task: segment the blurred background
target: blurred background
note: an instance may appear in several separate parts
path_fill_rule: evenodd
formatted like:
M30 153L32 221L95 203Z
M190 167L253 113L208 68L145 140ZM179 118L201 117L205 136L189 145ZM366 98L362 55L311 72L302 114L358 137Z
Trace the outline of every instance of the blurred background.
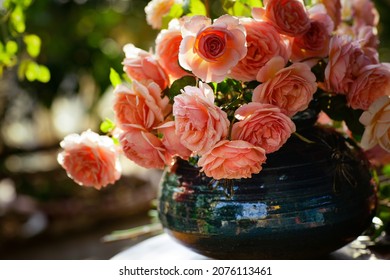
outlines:
M56 159L60 142L68 133L79 133L89 128L97 132L102 119L112 116L111 107L112 90L109 77L110 67L122 73L123 45L130 42L146 51L153 46L157 32L147 25L144 12L148 0L0 0L1 23L0 37L2 42L12 39L15 44L0 45L0 62L7 66L0 68L0 259L107 259L141 239L130 239L114 242L102 242L102 238L115 230L120 230L150 223L150 212L161 172L141 169L127 160L125 174L117 184L98 191L91 188L82 188L71 181L59 166ZM390 0L376 0L376 4L381 16L379 31L381 42L380 53L382 61L390 61ZM16 63L24 63L24 68L16 67Z

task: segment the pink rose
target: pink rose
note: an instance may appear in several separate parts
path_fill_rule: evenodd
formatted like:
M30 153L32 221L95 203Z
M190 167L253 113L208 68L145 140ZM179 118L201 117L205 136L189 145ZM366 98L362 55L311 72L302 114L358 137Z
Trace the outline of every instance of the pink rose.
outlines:
M256 80L256 76L259 70L274 56L281 56L285 61L286 64L290 55L288 44L279 34L273 26L266 22L258 21L248 18L241 18L240 20L246 29L247 33L247 55L241 60L238 63L231 71L229 75L231 78L244 81L249 81Z
M372 103L368 110L363 113L360 118L360 122L365 126L365 130L361 142L362 147L366 149L370 149L374 147L378 144L383 149L388 152L390 152L390 96L382 96Z
M179 63L185 69L193 72L198 77L206 82L220 82L225 79L230 70L245 56L247 52L245 28L239 23L239 19L228 15L224 15L215 20L212 25L209 18L202 16L194 16L188 19L184 24L182 28L182 33L183 39L180 46L179 55Z
M351 85L356 78L360 69L369 64L376 63L372 57L366 55L360 46L359 41L353 41L348 35L334 35L330 41L329 60L325 70L325 86L327 91L331 91L336 93L345 94L349 92Z
M333 22L329 16L326 13L325 7L321 5L316 5L309 10L310 16L310 27L307 32L294 38L292 44L292 55L291 57L292 61L301 61L310 58L322 58L327 56L329 48L329 43L334 26Z
M163 17L169 13L172 7L175 3L180 3L183 1L179 0L151 0L144 9L146 14L146 20L149 25L154 29L161 29L162 25L162 21Z
M308 15L304 5L303 1L297 0L268 0L265 4L265 9L261 8L252 8L252 16L257 20L262 20L266 21L270 23L282 34L293 37L304 34L310 27L310 23Z
M293 132L295 132L295 125L290 118L283 114L279 108L273 105L253 102L244 105L235 111L235 116L239 121L234 123L232 130L232 139L243 140L251 143L256 146L262 147L266 153L271 153L276 151L282 147Z
M173 114L175 118L176 133L179 137L182 144L196 154L201 155L209 150L219 141L227 136L230 123L227 117L227 114L214 104L214 94L211 88L206 84L200 83L199 87L186 86L180 95L174 97Z
M365 25L373 26L377 26L379 22L379 14L375 7L375 3L370 0L352 0L352 16L354 23L355 26L367 26Z
M146 86L136 81L133 81L131 90L123 85L117 86L115 90L116 95L113 108L115 113L118 125L120 128L125 129L129 124L133 124L141 126L149 130L153 128L164 121L166 115L170 113L171 109L168 97L161 98L161 89L156 83L152 82Z
M338 27L342 20L342 9L341 0L320 0L319 2L325 6L327 13L331 18L334 24L334 29L336 29Z
M294 63L288 67L283 68L283 60L279 58L274 58L259 72L258 79L263 82L253 90L252 102L257 102L276 105L281 108L282 112L291 117L300 111L305 110L312 99L313 95L317 91L316 77L311 71L310 67L303 63ZM277 73L269 73L268 68ZM274 66L278 64L279 62L279 66Z
M186 160L188 160L192 153L189 149L188 149L181 143L179 138L177 134L176 133L175 122L173 121L169 121L161 125L157 128L159 134L162 134L162 142L166 149L169 154L173 156L178 156Z
M64 150L59 154L57 159L59 163L66 171L68 176L81 186L92 187L99 189L113 183L119 179L121 175L121 168L118 157L118 151L112 140L107 136L101 136L89 130L84 132L80 135L76 134L71 134L65 137L63 141L60 144Z
M362 68L357 77L351 85L350 90L347 94L347 99L348 105L354 109L360 109L367 110L375 100L381 96L386 95L390 95L390 64L383 64L378 64L368 65Z
M168 76L153 55L141 49L137 48L132 44L128 44L124 46L125 57L126 56L123 62L124 70L130 78L139 82L144 83L148 83L152 81L158 84L161 89L165 89L169 85L169 80Z
M181 30L181 26L179 20L173 19L169 24L168 29L163 29L158 35L156 39L156 53L157 59L166 72L171 78L171 82L184 76L189 75L186 71L181 68L178 61L179 47L182 40Z
M250 178L254 174L259 173L262 169L262 165L266 159L265 151L261 148L241 140L228 141L228 140L221 141L211 150L202 156L198 162L198 166L202 167L201 172L205 172L206 176L211 177L217 180L224 179L231 179Z
M153 134L145 130L141 127L135 126L130 126L124 131L123 131L119 138L122 149L126 157L134 162L139 165L146 168L152 168L163 169L165 165L171 163L169 157L167 157L166 149L160 139Z
M379 145L377 145L372 148L368 149L370 150L365 151L365 153L371 164L378 167L390 164L390 153L381 148Z

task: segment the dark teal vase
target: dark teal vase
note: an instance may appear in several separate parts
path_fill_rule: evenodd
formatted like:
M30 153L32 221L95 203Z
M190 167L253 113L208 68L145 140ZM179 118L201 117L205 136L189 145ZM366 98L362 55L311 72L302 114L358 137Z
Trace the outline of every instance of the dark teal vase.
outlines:
M268 155L268 159L261 172L251 178L216 182L207 177L196 167L183 160L178 159L174 166L163 175L159 200L159 216L165 230L174 238L194 251L206 256L219 259L298 259L321 258L352 241L362 233L370 224L375 212L376 202L376 194L368 163L363 153L354 143L333 130L309 124L298 132L312 143L293 135L279 151Z

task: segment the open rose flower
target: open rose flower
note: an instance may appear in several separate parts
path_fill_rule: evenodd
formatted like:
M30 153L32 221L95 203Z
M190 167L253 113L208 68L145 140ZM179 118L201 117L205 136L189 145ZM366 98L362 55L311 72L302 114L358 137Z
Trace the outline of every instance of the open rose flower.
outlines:
M334 24L332 20L328 15L324 6L320 5L316 5L309 10L310 18L310 27L304 34L294 37L292 43L292 53L291 57L292 61L301 61L308 58L320 58L328 56L329 44L331 38L331 34L334 28Z
M283 114L279 108L273 105L253 102L242 106L235 111L235 116L239 121L234 123L232 130L232 139L244 140L256 146L262 147L266 153L271 153L277 151L281 146L285 144L287 140L294 131L295 133L295 125L290 118Z
M144 83L148 83L152 81L158 84L161 89L165 89L169 84L169 78L165 71L159 64L156 58L150 53L136 47L132 44L127 44L124 47L125 56L127 57L123 60L124 70L130 78L139 82Z
M344 35L336 35L330 40L329 61L325 70L325 90L336 93L345 94L349 92L351 85L354 81L362 68L367 65L377 63L374 57L366 55L363 50L362 50L358 41L351 40L350 36Z
M145 8L146 18L147 23L155 29L161 29L162 25L162 20L164 16L168 14L172 7L175 3L181 3L184 1L180 0L151 0Z
M186 86L180 95L174 97L173 113L175 120L176 133L179 137L182 144L196 154L201 155L209 150L219 141L223 139L227 136L230 123L227 118L227 114L214 104L214 94L211 88L206 84L200 83L199 87Z
M238 63L231 71L228 77L244 81L249 81L256 80L256 76L259 70L272 58L276 56L282 57L286 64L290 56L290 52L288 42L286 42L273 26L266 22L262 21L258 21L248 18L241 18L240 21L246 29L247 33L246 39L247 41L247 55L241 60Z
M338 27L342 20L342 7L341 0L320 0L319 2L325 6L327 14L329 15L332 20L334 24L334 29L336 29Z
M303 1L297 0L269 0L265 2L265 8L253 8L252 12L252 16L257 20L262 20L266 21L270 23L282 34L293 37L304 34L310 27L310 21L306 10Z
M263 83L256 87L253 92L252 101L257 102L271 104L275 105L281 108L282 112L291 117L298 112L307 108L317 88L316 79L315 75L311 71L310 67L303 63L294 63L288 67L282 68L285 65L283 59L276 57L271 60L259 73L258 80L262 81Z
M240 140L229 141L227 140L222 140L215 147L200 158L198 162L198 166L202 167L201 172L205 172L206 176L211 177L217 180L222 179L228 179L251 178L252 174L258 174L262 169L262 165L266 159L265 151L261 148L255 146L248 142Z
M220 82L225 79L230 70L245 56L247 52L245 28L239 23L239 19L228 15L223 15L211 24L211 20L204 16L194 16L184 23L182 30L182 35L183 39L180 46L179 57L179 63L185 69L191 71L202 80L206 82Z
M179 65L178 58L180 44L182 40L181 29L181 25L179 20L174 19L170 21L168 29L162 30L158 35L156 39L156 58L169 76L171 81L178 79L186 75L191 75L187 72Z
M383 96L374 101L373 103L366 112L363 113L360 118L360 122L365 126L365 130L361 142L362 147L366 149L370 149L374 147L378 144L383 149L388 152L390 152L390 96Z
M77 183L83 186L99 189L113 183L119 179L121 175L121 168L118 157L119 155L117 148L114 144L112 139L107 136L101 136L89 130L80 134L71 134L65 137L63 141L60 144L63 149L61 153L58 154L58 162L66 171L69 177L73 179Z
M359 74L354 82L353 82L347 95L347 99L348 105L354 109L358 109L367 110L374 101L381 96L386 95L390 95L390 64L385 63L381 64L376 64L368 65L362 68Z
M192 151L186 148L180 141L180 139L176 133L175 122L173 121L169 121L157 127L158 131L158 133L162 135L162 142L167 151L172 157L174 156L178 156L182 158L183 159L188 160L192 153Z
M138 125L150 130L164 121L165 116L171 111L171 106L167 97L161 98L161 89L156 83L152 82L146 86L141 84L136 81L133 81L132 88L130 89L123 85L117 86L115 90L114 110L117 121L120 128L125 129L130 124Z
M354 21L354 25L359 27L368 25L371 26L377 26L379 22L379 14L373 2L369 0L353 0L351 1L352 7L352 16Z
M139 165L146 168L152 168L163 169L165 166L170 164L170 160L167 156L166 150L163 144L159 138L150 132L144 130L144 128L137 126L129 126L126 130L121 133L119 138L121 146L125 156Z

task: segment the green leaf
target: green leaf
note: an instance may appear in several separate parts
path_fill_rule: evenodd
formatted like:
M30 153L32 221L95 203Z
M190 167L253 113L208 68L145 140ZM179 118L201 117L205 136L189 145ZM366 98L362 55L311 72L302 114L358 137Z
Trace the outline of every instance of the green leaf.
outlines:
M176 3L176 4L173 5L170 10L169 13L162 18L162 29L167 29L170 21L175 18L179 18L181 17L183 13L183 9L182 5Z
M16 7L11 14L10 19L10 23L14 30L19 33L23 33L24 32L26 28L25 21L25 16L23 10L21 6L16 6Z
M5 48L7 53L11 55L14 55L18 50L18 46L16 42L11 40L7 42Z
M29 62L27 65L25 73L25 76L29 82L34 81L38 78L40 70L40 69L39 65L35 62L33 61L29 61Z
M196 81L195 77L191 76L185 76L173 82L170 88L164 91L164 93L168 96L171 101L173 101L174 97L180 94L181 94L181 90L186 86L190 85L191 86L196 86Z
M262 1L260 0L225 0L223 4L223 7L226 12L232 15L237 16L244 16L249 17L251 16L251 12L253 7L262 7Z
M45 66L43 65L39 65L39 72L37 78L37 80L43 83L46 83L50 81L51 75L49 69Z
M113 87L115 87L120 84L122 83L121 77L120 76L116 71L115 69L111 68L110 69L110 73L109 78L111 83Z
M30 35L25 35L23 39L26 45L28 54L32 57L36 57L39 55L41 47L41 39L36 35L32 34Z
M107 118L101 123L100 128L100 130L104 133L108 133L112 131L115 127L115 123L111 120L108 118Z
M207 11L205 6L203 2L200 0L190 0L189 8L190 10L190 14L188 15L202 15L206 16L207 15Z
M390 176L390 164L384 166L382 171L385 175Z

